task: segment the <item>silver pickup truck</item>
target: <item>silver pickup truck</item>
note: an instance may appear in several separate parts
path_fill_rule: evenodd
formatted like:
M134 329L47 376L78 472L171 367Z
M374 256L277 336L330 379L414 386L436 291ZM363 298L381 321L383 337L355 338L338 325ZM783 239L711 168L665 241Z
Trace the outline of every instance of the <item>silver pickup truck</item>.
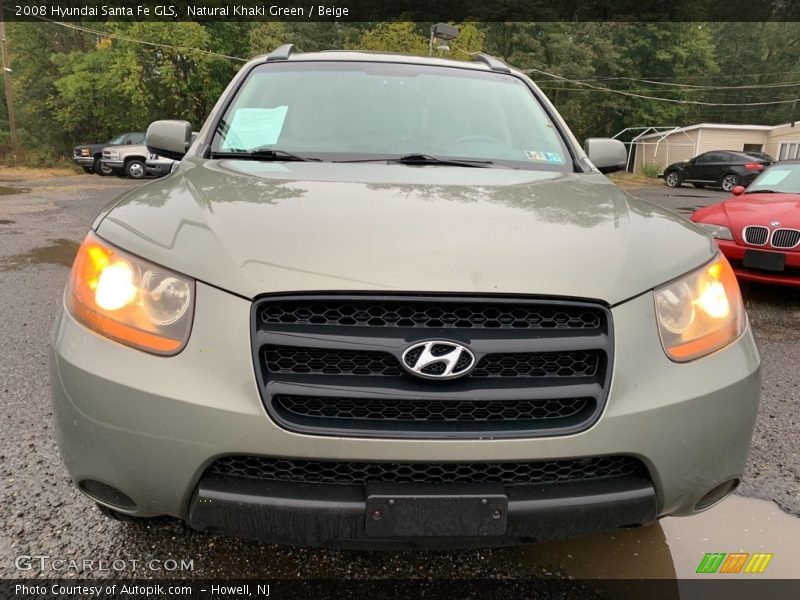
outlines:
M148 151L146 145L132 145L128 146L117 146L104 149L101 162L103 166L118 175L122 175L135 179L141 179L148 175L159 177L169 173L175 161L159 156Z

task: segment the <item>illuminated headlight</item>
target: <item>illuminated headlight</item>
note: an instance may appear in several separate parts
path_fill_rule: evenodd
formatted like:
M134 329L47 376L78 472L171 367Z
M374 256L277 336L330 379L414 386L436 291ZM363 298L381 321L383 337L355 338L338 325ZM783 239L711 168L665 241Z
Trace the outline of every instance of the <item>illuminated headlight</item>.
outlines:
M713 237L717 239L733 241L734 239L729 228L725 226L707 223L695 223L698 225Z
M724 256L719 255L715 260L701 268L654 290L656 311L661 342L667 356L677 362L685 362L699 358L730 344L744 332L746 318L739 287L732 269Z
M83 242L74 262L65 298L67 308L76 320L101 335L141 350L163 355L175 355L186 345L192 324L194 299L194 280L119 250L90 233Z

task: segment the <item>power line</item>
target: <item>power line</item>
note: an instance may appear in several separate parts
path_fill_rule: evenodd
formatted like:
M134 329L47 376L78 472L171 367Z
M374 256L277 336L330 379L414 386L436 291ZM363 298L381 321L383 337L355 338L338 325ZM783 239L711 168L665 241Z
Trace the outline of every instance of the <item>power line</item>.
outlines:
M745 106L763 106L785 104L797 102L800 98L762 102L738 103L719 103L694 100L685 100L652 96L594 85L589 83L573 80L538 69L529 69L522 72L529 73L535 72L559 80L590 88L594 90L599 91L643 99L678 104L686 104L706 106L734 107Z
M193 52L243 62L247 62L248 59L224 54L198 48L153 42L128 37L108 32L93 29L71 23L61 22L55 21L38 16L40 20L86 33L92 34L101 37L111 38L123 41L157 47L167 48L176 50Z

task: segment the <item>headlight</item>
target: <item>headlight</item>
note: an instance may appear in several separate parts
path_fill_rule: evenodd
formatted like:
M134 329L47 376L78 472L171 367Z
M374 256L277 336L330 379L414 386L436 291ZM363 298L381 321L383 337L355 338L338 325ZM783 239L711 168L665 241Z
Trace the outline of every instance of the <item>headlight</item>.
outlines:
M175 355L186 345L192 324L194 299L194 280L119 250L90 233L83 242L74 261L66 293L66 307L75 319L90 329L104 336L135 348L162 355Z
M119 153L117 152L113 152L109 151L104 153L104 158L113 159L118 159L119 157Z
M746 319L739 287L732 269L724 256L720 255L710 264L656 289L654 295L660 338L666 354L675 362L686 362L706 355L727 345L739 337L744 331Z
M90 152L89 148L82 148L81 151L81 155L85 157L86 157L90 156Z
M697 225L698 225L713 237L717 239L733 241L734 239L729 228L725 226L707 223L698 222Z

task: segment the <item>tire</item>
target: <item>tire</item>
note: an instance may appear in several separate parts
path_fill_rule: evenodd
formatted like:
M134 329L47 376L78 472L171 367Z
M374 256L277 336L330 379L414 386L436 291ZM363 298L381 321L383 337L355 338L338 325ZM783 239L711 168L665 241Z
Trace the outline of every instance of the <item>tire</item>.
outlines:
M132 159L125 164L124 171L125 175L130 178L135 179L143 179L146 175L146 170L145 165L143 161L139 159Z
M706 187L706 184L702 183L694 183L693 186L698 189L702 189Z
M672 170L664 174L664 180L667 186L673 188L680 187L682 183L682 179L679 172L675 170Z
M109 176L113 174L113 169L104 165L101 161L100 157L96 157L94 161L94 172L101 176Z
M84 166L83 168L82 166L83 171L88 174L93 174L95 171L93 167L88 167Z
M721 185L722 189L726 192L732 192L733 188L739 185L739 177L734 173L730 173L725 175L722 179Z

